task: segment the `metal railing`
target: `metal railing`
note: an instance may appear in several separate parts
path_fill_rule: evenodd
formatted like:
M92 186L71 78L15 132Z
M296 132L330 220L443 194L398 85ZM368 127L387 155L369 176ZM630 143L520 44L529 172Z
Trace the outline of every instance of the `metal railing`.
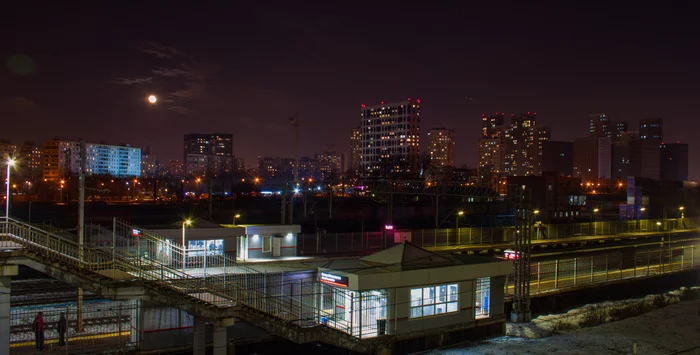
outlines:
M164 241L144 233L144 237L139 236L137 241L133 241L121 234L115 247L101 246L80 246L75 242L36 228L14 219L0 221L0 236L21 245L27 252L35 254L53 262L58 262L70 267L81 273L99 274L103 278L120 272L120 278L126 276L148 281L167 286L192 300L201 300L217 307L230 307L236 304L248 307L290 324L301 327L315 326L319 324L311 315L319 313L311 302L299 302L285 294L272 294L267 291L270 287L262 288L248 288L241 284L244 278L230 275L225 272L202 277L190 275L187 268L180 270L177 256L172 260L146 255L141 248L145 246L149 251ZM259 273L244 276L246 283L252 278L267 276ZM181 251L183 247L173 244L173 252ZM112 238L117 238L116 232Z
M666 247L650 250L636 250L632 252L612 251L599 255L559 259L548 261L532 261L530 290L532 295L570 290L595 284L600 284L629 279L657 276L700 267L700 245L685 245L671 248ZM513 295L512 278L509 277L506 286L506 295Z

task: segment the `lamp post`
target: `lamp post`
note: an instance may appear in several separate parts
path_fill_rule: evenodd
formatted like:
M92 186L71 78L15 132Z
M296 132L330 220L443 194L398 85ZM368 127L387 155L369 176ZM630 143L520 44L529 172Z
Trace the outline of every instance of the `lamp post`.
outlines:
M6 211L5 218L6 216L6 221L9 221L10 203L11 196L10 195L10 188L11 184L10 179L11 167L14 166L15 161L16 160L12 158L8 158L7 162L6 181Z
M192 220L188 219L182 222L182 254L183 252L182 259L182 270L183 274L185 272L186 250L185 241L186 243L186 226L189 226L191 223L191 221Z
M241 215L239 214L235 214L233 217L233 224L235 227L236 223L236 219L241 217Z
M464 211L458 211L456 215L456 222L457 240L457 245L459 245L461 241L460 236L461 238L459 227L459 218L464 215Z
M540 211L541 210L535 209L533 212L535 221L536 235L536 239L540 240L539 239L539 234L540 230L537 224L537 216L539 215Z
M599 208L595 208L593 209L593 213L591 216L591 221L593 225L593 235L596 235L597 230L596 225L595 214L599 212Z
M638 219L637 217L637 221L638 227L637 225L638 232L641 232L642 230L640 222L640 218L643 222L644 220L644 213L646 210L645 206L640 208L640 214ZM646 223L645 221L644 223Z
M685 228L683 227L684 213L684 206L679 206L679 210L681 215L680 218L681 219L680 228Z

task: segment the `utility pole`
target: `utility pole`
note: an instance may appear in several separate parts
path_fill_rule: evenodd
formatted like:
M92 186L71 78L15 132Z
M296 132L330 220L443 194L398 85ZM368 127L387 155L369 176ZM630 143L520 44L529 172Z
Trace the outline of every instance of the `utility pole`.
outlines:
M212 179L210 174L208 181L208 209L209 221L212 221Z
M79 200L78 223L79 260L82 262L84 257L83 253L84 239L84 221L85 199L85 181L86 159L86 144L85 140L80 140L79 183ZM83 317L82 313L83 299L83 289L78 287L77 314L77 319L76 332L83 332Z
M293 125L295 130L295 160L293 166L293 181L292 188L290 192L291 195L289 201L289 224L293 224L294 208L294 201L295 189L297 188L299 176L299 150L300 130L300 126L301 122L299 118L299 113L297 112L296 116L289 119Z
M286 224L286 206L287 188L285 185L281 194L281 224Z
M534 217L534 212L531 207L531 192L527 190L525 185L511 187L512 196L515 200L515 210L514 212L516 224L514 240L514 247L516 258L514 261L514 287L513 308L511 314L511 320L514 322L528 322L531 320L530 297L530 260L532 236L532 224Z

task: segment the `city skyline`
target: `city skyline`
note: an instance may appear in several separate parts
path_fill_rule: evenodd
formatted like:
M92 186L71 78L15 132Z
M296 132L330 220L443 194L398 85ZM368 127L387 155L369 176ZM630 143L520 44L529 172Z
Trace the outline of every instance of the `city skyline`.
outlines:
M422 127L446 127L456 131L456 164L476 167L479 118L485 112L538 112L538 124L551 127L553 140L570 141L586 135L590 113L605 111L613 122L626 121L634 128L640 119L663 117L666 141L691 143L696 126L691 105L697 92L691 58L698 47L690 22L693 5L647 9L590 6L574 10L553 6L544 10L520 6L505 8L474 7L475 18L461 22L461 9L437 5L401 10L410 19L421 15L422 22L434 24L431 32L397 25L401 20L388 15L385 23L356 24L352 20L364 7L340 13L304 5L293 9L233 7L191 19L186 25L178 25L176 20L192 13L178 9L143 6L106 11L95 8L67 9L46 7L29 11L18 4L8 12L15 17L3 23L18 35L2 50L5 65L0 74L0 115L18 124L7 125L3 138L19 143L27 139L39 145L55 136L70 140L125 142L137 147L150 146L161 162L181 157L180 136L190 132L232 132L234 151L251 165L258 156L287 156L295 140L288 119L298 113L303 121L312 122L301 128L300 157L323 151L323 145L337 142L337 149L348 154L351 146L346 133L358 125L357 106L414 97L422 98ZM497 18L506 23L528 17L527 25L516 30L503 27L482 31L487 18ZM229 11L251 13L238 21L226 21ZM591 27L588 19L592 14L609 25ZM697 180L700 165L691 160L690 177ZM162 10L165 20L152 24L150 14ZM375 6L376 14L390 14L395 8ZM153 106L145 100L150 93L162 98ZM122 27L125 18L139 26ZM285 58L279 60L278 51L286 52ZM193 25L199 29L196 33L186 29ZM31 130L18 122L31 123ZM691 158L697 148L690 145ZM164 26L173 31L157 31Z

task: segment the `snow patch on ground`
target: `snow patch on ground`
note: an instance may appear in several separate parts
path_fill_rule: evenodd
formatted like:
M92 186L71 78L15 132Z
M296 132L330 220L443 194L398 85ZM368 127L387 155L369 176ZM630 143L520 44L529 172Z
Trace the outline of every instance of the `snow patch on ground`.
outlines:
M606 302L586 305L561 314L542 315L534 319L529 323L508 323L506 329L506 335L515 337L536 338L541 338L567 331L595 326L606 323L617 321L636 316L670 305L678 303L682 300L692 300L700 298L700 288L695 287L691 288L683 288L662 294L650 295L641 298Z
M430 354L452 354L481 355L536 354L632 354L633 344L637 343L637 353L645 355L667 355L677 351L690 349L679 354L700 354L700 302L697 298L700 293L700 289L694 288L671 292L661 295L653 295L638 299L589 305L558 315L547 315L536 318L529 326L508 324L508 334L521 334L529 337L506 336L490 339L475 345L463 345L450 349L434 351ZM629 316L621 320L614 320L615 316L628 314L634 309L646 311L636 316ZM601 321L600 325L587 324L593 320Z

